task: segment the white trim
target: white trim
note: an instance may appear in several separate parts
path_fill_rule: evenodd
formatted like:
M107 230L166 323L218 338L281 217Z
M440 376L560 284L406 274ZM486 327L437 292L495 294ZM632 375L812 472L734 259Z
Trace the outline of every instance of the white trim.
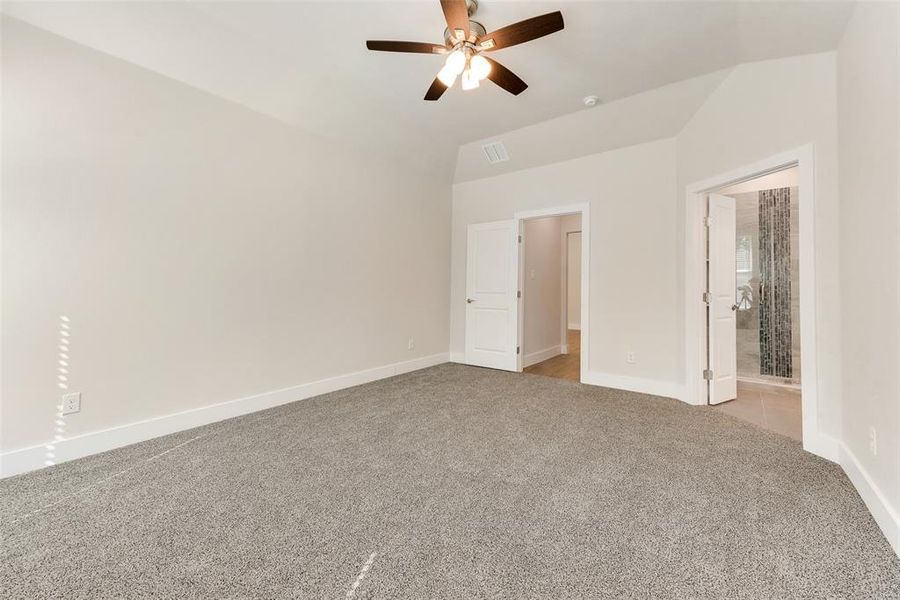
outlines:
M900 515L897 508L892 507L887 497L874 481L850 449L843 443L839 443L839 462L885 536L896 554L900 557Z
M469 365L516 372L522 370L520 348L522 336L519 331L522 282L522 245L523 231L522 222L511 218L498 221L468 224L466 240L467 253L466 260L466 309L465 362ZM469 303L471 299L475 300L491 298L495 305L486 307L490 310L501 309L495 297L501 294L486 293L484 298L480 298L476 289L473 262L477 256L472 250L477 247L474 236L478 231L509 231L510 238L506 242L512 245L512 251L508 257L506 291L503 304L507 312L507 334L503 351L477 349L471 328L475 326L473 311L485 309L483 304L474 305Z
M684 388L680 383L646 379L637 377L592 371L582 374L582 383L614 389L641 393L682 400L684 396Z
M581 324L580 379L582 383L587 383L585 379L589 363L589 335L590 331L589 322L590 262L590 203L582 203L532 210L515 212L514 217L519 223L520 233L523 228L523 221L528 219L581 213L582 250L581 283ZM524 303L519 313L518 336L520 345L523 338L524 326ZM524 252L520 252L519 277L523 277L523 268ZM522 361L520 357L518 370L522 371ZM520 290L522 281L520 278Z
M455 363L466 364L465 352L451 352L449 355L449 361Z
M227 419L409 372L448 362L448 354L441 353L337 376L282 389L171 414L80 435L54 442L57 463L63 462ZM0 455L0 477L6 477L39 469L44 467L46 445L42 444L6 452Z
M530 353L524 356L523 361L523 368L526 368L532 365L565 353L561 350L561 345L556 345L542 350Z
M581 327L575 324L570 323L567 325L567 329L569 330L573 330L580 331Z
M703 288L702 268L704 260L702 239L702 198L707 192L792 166L797 165L799 173L800 239L800 308L803 440L803 449L834 461L830 444L819 431L818 402L818 384L817 307L815 253L815 155L813 145L807 145L687 186L685 206L685 253L684 257L685 307L684 321L685 325L685 402L704 406L707 402L702 371L705 360L703 313L705 306L701 298Z
M561 344L560 347L560 353L563 354L568 354L569 352L568 344Z

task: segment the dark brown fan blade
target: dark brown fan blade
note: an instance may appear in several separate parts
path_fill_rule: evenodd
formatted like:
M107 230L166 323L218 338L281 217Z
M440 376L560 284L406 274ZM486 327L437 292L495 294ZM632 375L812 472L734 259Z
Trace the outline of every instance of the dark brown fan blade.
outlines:
M444 53L447 49L442 45L429 43L402 41L393 41L371 40L366 42L366 45L369 50L391 52L416 53L423 53L427 54L438 53Z
M564 29L564 24L561 12L557 11L525 20L488 33L479 39L479 43L484 45L484 50L495 50L512 46L533 40ZM489 40L493 40L493 45L485 44Z
M442 95L448 88L438 79L436 77L426 93L424 100L429 101L435 101L439 99Z
M496 84L513 95L518 95L527 89L528 85L510 70L496 61L488 57L484 57L491 65L491 70L487 77Z
M441 6L449 29L453 32L454 30L461 29L465 32L465 36L467 39L470 33L469 20L467 5L465 0L441 0Z

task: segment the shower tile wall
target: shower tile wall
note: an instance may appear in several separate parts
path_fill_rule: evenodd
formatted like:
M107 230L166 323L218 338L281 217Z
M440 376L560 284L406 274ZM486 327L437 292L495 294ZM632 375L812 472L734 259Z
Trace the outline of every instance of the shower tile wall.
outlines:
M799 283L799 210L797 188L791 188L791 233L790 240L791 262L791 306L792 378L777 377L760 374L759 308L758 301L760 277L759 250L759 192L752 192L733 195L736 202L736 234L739 248L742 240L750 251L749 272L738 272L736 301L741 307L737 314L737 367L739 378L796 383L800 383ZM742 284L749 287L749 301L742 302Z

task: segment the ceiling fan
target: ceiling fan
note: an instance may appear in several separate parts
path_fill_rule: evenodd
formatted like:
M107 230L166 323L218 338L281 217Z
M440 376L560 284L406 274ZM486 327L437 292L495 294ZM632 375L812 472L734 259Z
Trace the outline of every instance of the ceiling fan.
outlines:
M438 100L445 91L454 84L457 77L461 75L461 88L467 90L477 88L481 80L488 79L513 95L518 95L528 87L526 83L504 66L483 54L527 42L564 29L563 17L559 11L524 20L488 33L481 23L469 19L478 8L478 0L441 0L441 5L447 24L444 34L444 44L401 41L367 41L367 49L376 51L435 54L447 55L445 63L423 98L428 101Z

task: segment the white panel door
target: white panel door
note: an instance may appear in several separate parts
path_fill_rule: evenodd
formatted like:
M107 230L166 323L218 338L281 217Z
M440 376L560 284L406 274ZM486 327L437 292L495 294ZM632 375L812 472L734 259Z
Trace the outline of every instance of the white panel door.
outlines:
M709 367L712 371L709 389L709 404L716 404L735 399L737 395L736 349L736 208L734 199L714 194L709 194L709 291L710 295L709 312Z
M518 223L514 220L469 225L467 242L466 307L466 347L465 360L467 364L513 371L517 371L518 319Z

